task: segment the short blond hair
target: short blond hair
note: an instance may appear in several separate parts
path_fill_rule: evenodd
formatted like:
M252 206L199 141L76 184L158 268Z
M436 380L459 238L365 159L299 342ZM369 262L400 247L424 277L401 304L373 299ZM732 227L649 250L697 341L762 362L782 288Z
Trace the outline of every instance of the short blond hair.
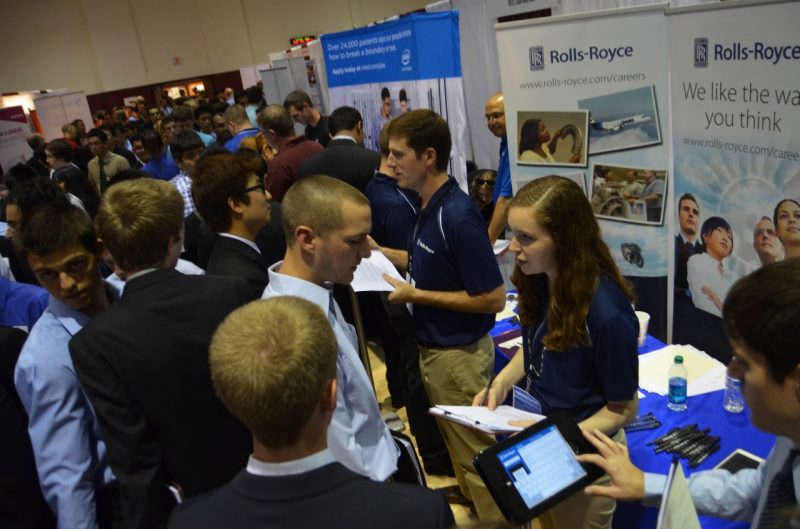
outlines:
M314 230L316 235L323 237L333 231L343 227L343 205L348 202L356 204L369 206L369 201L362 192L342 181L325 175L311 175L303 178L291 186L285 195L282 202L282 221L288 247L294 245L294 233L297 227L301 225L309 226Z
M168 247L172 239L180 236L184 220L183 212L184 206L183 198L174 186L165 181L148 178L141 178L133 180L120 182L110 187L103 197L95 219L98 234L111 254L117 266L126 272L164 266Z
M337 342L326 315L319 306L298 297L282 296L250 303L232 312L220 325L212 338L209 357L212 381L218 395L227 408L251 430L259 443L271 448L282 448L296 444L304 427L318 405L324 386L336 377Z

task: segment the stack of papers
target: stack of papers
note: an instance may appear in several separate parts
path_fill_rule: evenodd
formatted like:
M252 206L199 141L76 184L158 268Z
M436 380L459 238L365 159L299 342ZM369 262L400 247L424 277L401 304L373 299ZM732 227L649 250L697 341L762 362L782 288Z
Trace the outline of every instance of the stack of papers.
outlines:
M673 363L675 355L682 355L688 372L688 397L725 389L725 382L726 366L703 352L689 345L672 345L639 356L639 387L649 392L664 395L668 395L668 382L669 370Z
M372 250L370 257L361 261L354 274L354 278L351 285L355 292L370 291L383 291L390 292L394 290L394 287L384 280L382 276L386 274L400 281L405 281L385 255L378 250Z
M485 406L450 406L440 405L429 408L429 413L449 421L492 434L512 433L522 431L521 427L509 425L510 421L530 420L539 421L545 418L544 416L520 410L506 405L500 406L491 411Z

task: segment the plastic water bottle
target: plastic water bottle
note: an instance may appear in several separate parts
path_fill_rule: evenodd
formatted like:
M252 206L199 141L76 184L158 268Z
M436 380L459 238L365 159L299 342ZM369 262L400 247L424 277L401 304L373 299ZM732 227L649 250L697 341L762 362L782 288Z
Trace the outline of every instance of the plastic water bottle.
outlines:
M668 401L667 405L670 410L675 411L685 411L687 408L687 385L688 373L683 361L683 357L677 354L674 358L674 362L669 371L669 386Z

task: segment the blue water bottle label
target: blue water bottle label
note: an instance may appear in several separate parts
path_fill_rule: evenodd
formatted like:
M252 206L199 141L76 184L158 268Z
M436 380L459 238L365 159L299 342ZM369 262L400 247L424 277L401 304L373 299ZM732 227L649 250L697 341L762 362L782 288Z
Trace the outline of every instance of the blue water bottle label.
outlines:
M686 378L674 377L669 379L669 390L668 397L670 402L676 404L682 404L686 402L687 396L687 382Z

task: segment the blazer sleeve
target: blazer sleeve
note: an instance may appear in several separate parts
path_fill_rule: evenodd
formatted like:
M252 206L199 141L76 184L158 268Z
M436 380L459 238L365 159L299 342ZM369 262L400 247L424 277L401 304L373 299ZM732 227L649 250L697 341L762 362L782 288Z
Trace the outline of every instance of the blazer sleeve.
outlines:
M149 428L143 411L130 391L120 378L113 360L103 353L113 348L120 349L120 344L116 343L112 346L102 338L102 330L94 333L90 324L70 341L69 348L78 377L94 406L102 435L106 443L111 466L118 480L123 517L127 529L141 529L163 527L174 504L166 486L167 481L158 444Z

